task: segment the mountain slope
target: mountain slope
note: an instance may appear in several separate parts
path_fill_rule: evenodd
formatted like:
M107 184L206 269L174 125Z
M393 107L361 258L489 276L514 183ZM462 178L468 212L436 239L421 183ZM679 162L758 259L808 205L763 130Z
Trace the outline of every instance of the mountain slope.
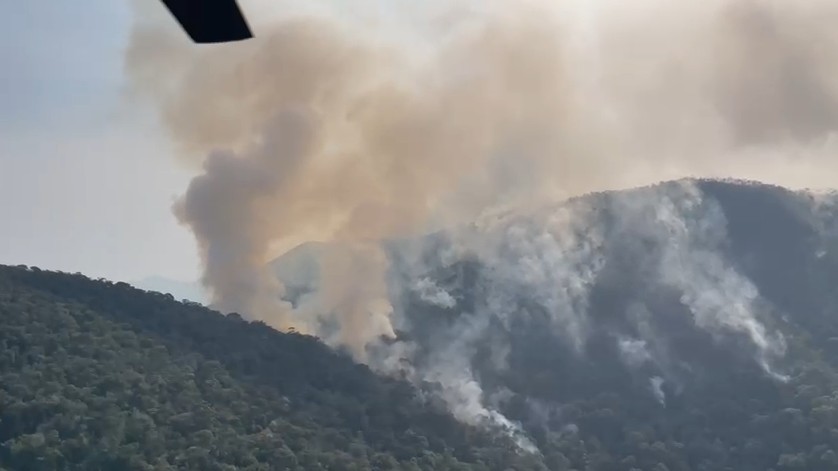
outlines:
M421 238L386 242L395 337L368 345L369 369L307 336L286 334L162 295L80 276L16 267L0 267L0 443L0 466L17 469L470 469L586 471L826 471L838 466L838 197L741 182L683 181L626 191L586 195L559 205L497 215ZM287 278L292 304L316 295L320 253L353 248L313 244L273 263L279 276Z
M82 276L16 267L0 267L0 444L0 466L15 470L51 469L500 469L522 459L502 440L460 425L444 412L418 397L408 384L382 379L309 337L279 333L262 324L249 324L234 315L225 317L194 304L178 304L170 296L140 291L125 284L90 280Z
M388 242L393 327L399 336L369 347L372 368L404 377L444 400L451 412L463 422L506 431L524 449L538 449L551 469L631 470L636 469L705 470L834 469L838 434L838 375L838 199L835 194L794 191L749 181L685 180L624 191L593 194L525 212L513 211L419 238ZM316 276L292 281L292 303L316 294ZM328 268L318 263L321 246L294 254L313 274ZM272 266L294 265L282 256Z
M680 181L627 191L589 195L527 213L509 213L419 240L392 242L390 249L398 310L393 319L399 338L377 351L384 369L399 355L406 374L417 382L429 382L461 420L505 427L549 456L561 436L570 430L581 442L599 444L594 470L664 469L699 470L833 469L838 437L835 333L838 326L838 266L835 224L836 197L743 182ZM563 452L574 467L591 466L590 462Z

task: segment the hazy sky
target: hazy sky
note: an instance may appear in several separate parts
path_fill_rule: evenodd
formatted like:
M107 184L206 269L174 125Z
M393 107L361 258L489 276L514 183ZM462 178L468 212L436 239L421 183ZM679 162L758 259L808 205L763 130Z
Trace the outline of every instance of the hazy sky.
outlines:
M831 27L838 12L827 0L803 4L780 1L789 17L758 8L718 18L716 4L734 4L735 0L695 3L688 10L664 0L648 0L644 11L616 0L577 0L567 2L579 11L567 38L577 40L578 33L600 28L595 41L583 33L579 55L554 70L568 70L568 80L607 82L580 101L566 101L575 119L563 121L538 111L564 92L560 81L549 82L559 88L544 87L548 100L532 100L534 128L542 130L554 122L569 123L563 139L545 139L550 146L561 140L554 152L534 152L533 174L571 194L621 186L623 174L637 174L644 182L689 175L742 176L797 186L836 186L835 158L834 117L838 115L833 56L827 53L838 40ZM196 279L200 270L193 235L177 224L171 209L175 197L182 195L196 169L178 168L171 146L153 117L161 110L200 114L208 124L237 119L235 114L214 115L219 81L202 82L203 73L193 73L179 92L180 99L154 110L152 102L142 109L127 102L123 63L132 25L131 0L0 0L0 263L32 265L128 281L155 275L184 280ZM271 14L291 8L329 7L335 14L373 18L378 32L401 40L401 23L389 19L394 10L412 26L425 3L388 0L327 1L249 0L241 3L257 35ZM187 66L223 77L242 64L221 53L212 61L199 61ZM359 200L347 200L352 214L364 218L377 212L353 208L367 199L384 204L377 193L364 193L382 182L360 183ZM754 128L770 138L753 149L730 140L728 134L747 137ZM779 142L779 130L816 131L816 138ZM689 55L674 69L669 41L688 47ZM516 58L514 54L493 54L498 44L488 40L489 48L475 48L489 58ZM158 0L138 0L137 5L167 16ZM259 84L269 87L263 96L275 96L275 75L267 74ZM390 185L398 195L395 214L402 214L404 185ZM538 37L508 46L525 51L544 40ZM339 171L340 186L316 179L327 194L334 188L349 188ZM751 16L770 20L775 29L755 29ZM452 3L465 7L473 0L427 2L446 7ZM490 86L481 105L499 102ZM610 13L589 21L592 5ZM507 88L513 98L529 91L528 86ZM153 66L153 77L171 75L171 69ZM152 59L168 43L151 41ZM256 72L273 70L261 64L250 64ZM533 71L552 63L535 59ZM462 110L483 109L465 100ZM380 155L416 155L388 150ZM503 166L496 169L504 179L510 175ZM288 55L289 60L307 57L302 53ZM513 174L513 184L528 180ZM725 105L714 111L712 99ZM429 181L436 182L436 173L428 171ZM200 145L212 141L201 134ZM573 93L587 93L587 84ZM427 195L419 192L420 208ZM425 140L424 127L415 131ZM218 69L200 69L218 63ZM249 111L245 102L238 113Z
M54 0L0 1L0 145L0 263L32 265L128 281L154 274L183 279L196 278L199 268L191 235L177 224L170 209L173 198L184 190L191 173L175 166L165 140L149 118L128 105L124 96L123 55L131 25L128 1L111 0L59 1Z

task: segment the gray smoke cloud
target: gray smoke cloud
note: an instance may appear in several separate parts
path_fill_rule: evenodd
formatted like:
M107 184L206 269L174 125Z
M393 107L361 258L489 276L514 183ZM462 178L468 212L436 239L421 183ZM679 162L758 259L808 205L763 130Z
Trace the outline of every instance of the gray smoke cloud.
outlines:
M377 361L382 369L402 368L414 354L411 345L395 343L386 359L369 359L368 346L405 324L386 286L391 262L377 241L444 229L463 250L451 249L451 258L467 253L496 270L477 317L461 320L439 358L413 373L443 383L443 394L458 417L516 427L487 406L478 380L467 365L449 361L469 352L490 317L507 326L522 312L516 296L525 291L546 313L560 338L581 352L590 326L586 295L603 269L607 233L590 227L589 210L577 208L533 212L547 203L594 190L623 188L687 176L751 178L796 187L826 187L838 184L838 54L838 3L827 0L794 1L714 0L699 2L589 0L459 1L403 5L353 4L351 11L337 2L241 2L258 35L253 41L208 47L192 46L160 8L138 1L137 20L125 63L136 94L156 107L181 161L199 172L175 208L176 217L194 232L204 264L204 281L217 307L274 325L322 335L329 343L349 347L360 361ZM628 201L627 214L652 214L658 240L672 240L649 271L679 290L698 323L710 331L737 331L753 341L760 363L771 372L770 357L782 351L782 342L768 334L753 311L758 292L714 252L725 223L686 189L679 197ZM286 290L266 263L291 248L308 240L339 243L344 249L322 258L318 291L297 306L283 299ZM456 298L431 279L416 279L412 289L436 307L451 308ZM533 216L537 229L509 223L508 209ZM705 211L697 223L683 215L698 207ZM654 358L654 340L642 338ZM639 343L624 344L639 356ZM470 230L452 229L474 220Z
M269 126L275 131L264 135L265 139L248 154L240 156L224 151L213 151L204 162L204 172L191 182L186 194L174 207L178 219L192 228L204 256L205 268L204 283L213 288L213 295L218 308L228 312L240 310L253 318L268 321L285 329L292 327L285 315L289 308L279 299L283 288L264 264L266 252L278 221L266 221L263 215L269 214L274 188L283 185L283 179L312 152L314 143L312 127L304 113L295 113L289 110L277 115Z

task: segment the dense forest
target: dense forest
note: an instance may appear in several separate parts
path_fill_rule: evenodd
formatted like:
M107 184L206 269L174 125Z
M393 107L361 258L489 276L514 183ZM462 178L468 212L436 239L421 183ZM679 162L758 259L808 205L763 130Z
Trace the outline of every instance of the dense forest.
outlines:
M92 280L80 275L4 266L0 268L0 466L13 470L260 469L316 470L475 469L537 469L535 457L519 456L510 441L459 425L441 408L423 399L406 383L382 379L310 337L297 334L282 334L261 323L247 323L235 314L224 316L195 304L178 302L166 295L138 290L126 284Z
M305 470L832 471L838 468L838 271L835 206L814 203L810 196L773 187L703 181L682 215L663 227L659 202L681 198L681 188L584 197L589 217L582 234L606 234L597 249L605 260L586 295L587 342L575 348L555 322L536 283L514 270L519 259L531 270L534 259L522 256L524 241L541 240L539 256L555 273L564 270L564 259L588 242L578 238L553 261L539 225L526 218L501 227L515 238L488 236L502 245L503 265L479 253L439 261L452 241L439 236L423 245L421 269L402 266L403 288L432 281L454 301L434 304L427 293L404 288L394 344L409 342L415 350L413 369L432 373L464 363L490 408L510 419L533 446L530 450L496 427L473 427L455 419L445 385L432 374L402 380L375 372L315 338L295 333L280 333L263 324L127 285L30 267L0 267L0 468L12 470L234 470ZM713 293L696 315L692 291ZM485 301L504 294L500 312ZM782 352L767 348L782 335ZM574 269L585 270L585 260L574 257ZM680 271L660 271L660 267L674 262ZM464 331L472 336L472 344L457 339ZM689 284L673 282L683 271ZM724 234L712 225L724 218Z

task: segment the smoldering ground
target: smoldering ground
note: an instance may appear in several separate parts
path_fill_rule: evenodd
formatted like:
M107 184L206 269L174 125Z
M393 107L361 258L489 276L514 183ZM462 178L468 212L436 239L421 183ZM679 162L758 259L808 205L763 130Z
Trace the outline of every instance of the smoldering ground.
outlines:
M156 107L182 163L202 167L174 211L196 237L205 268L203 280L218 307L275 325L313 333L324 319L340 325L331 342L350 347L359 359L367 360L367 344L382 336L393 336L393 306L385 281L389 261L376 242L454 226L501 206L527 209L584 192L627 187L687 176L743 177L795 186L835 186L838 116L838 36L838 4L825 0L803 2L716 0L687 3L647 0L629 3L612 0L429 2L403 10L368 2L351 7L325 1L318 3L294 2L242 3L258 37L248 42L208 47L192 46L169 18L148 6L140 8L125 62L137 96ZM277 255L307 239L341 243L349 250L325 259L319 292L308 304L294 307L282 300L283 287L265 265ZM593 271L575 271L533 252L530 286L546 300L555 299L557 265L567 268L565 295L576 299ZM676 259L707 280L720 279L705 272L718 268L724 278L748 286L726 267ZM761 328L740 312L727 325L747 332L758 343L765 337ZM583 336L585 317L582 313L560 319L576 338ZM724 298L746 292L743 310L752 303L753 292L722 291ZM694 295L697 306L717 302Z

